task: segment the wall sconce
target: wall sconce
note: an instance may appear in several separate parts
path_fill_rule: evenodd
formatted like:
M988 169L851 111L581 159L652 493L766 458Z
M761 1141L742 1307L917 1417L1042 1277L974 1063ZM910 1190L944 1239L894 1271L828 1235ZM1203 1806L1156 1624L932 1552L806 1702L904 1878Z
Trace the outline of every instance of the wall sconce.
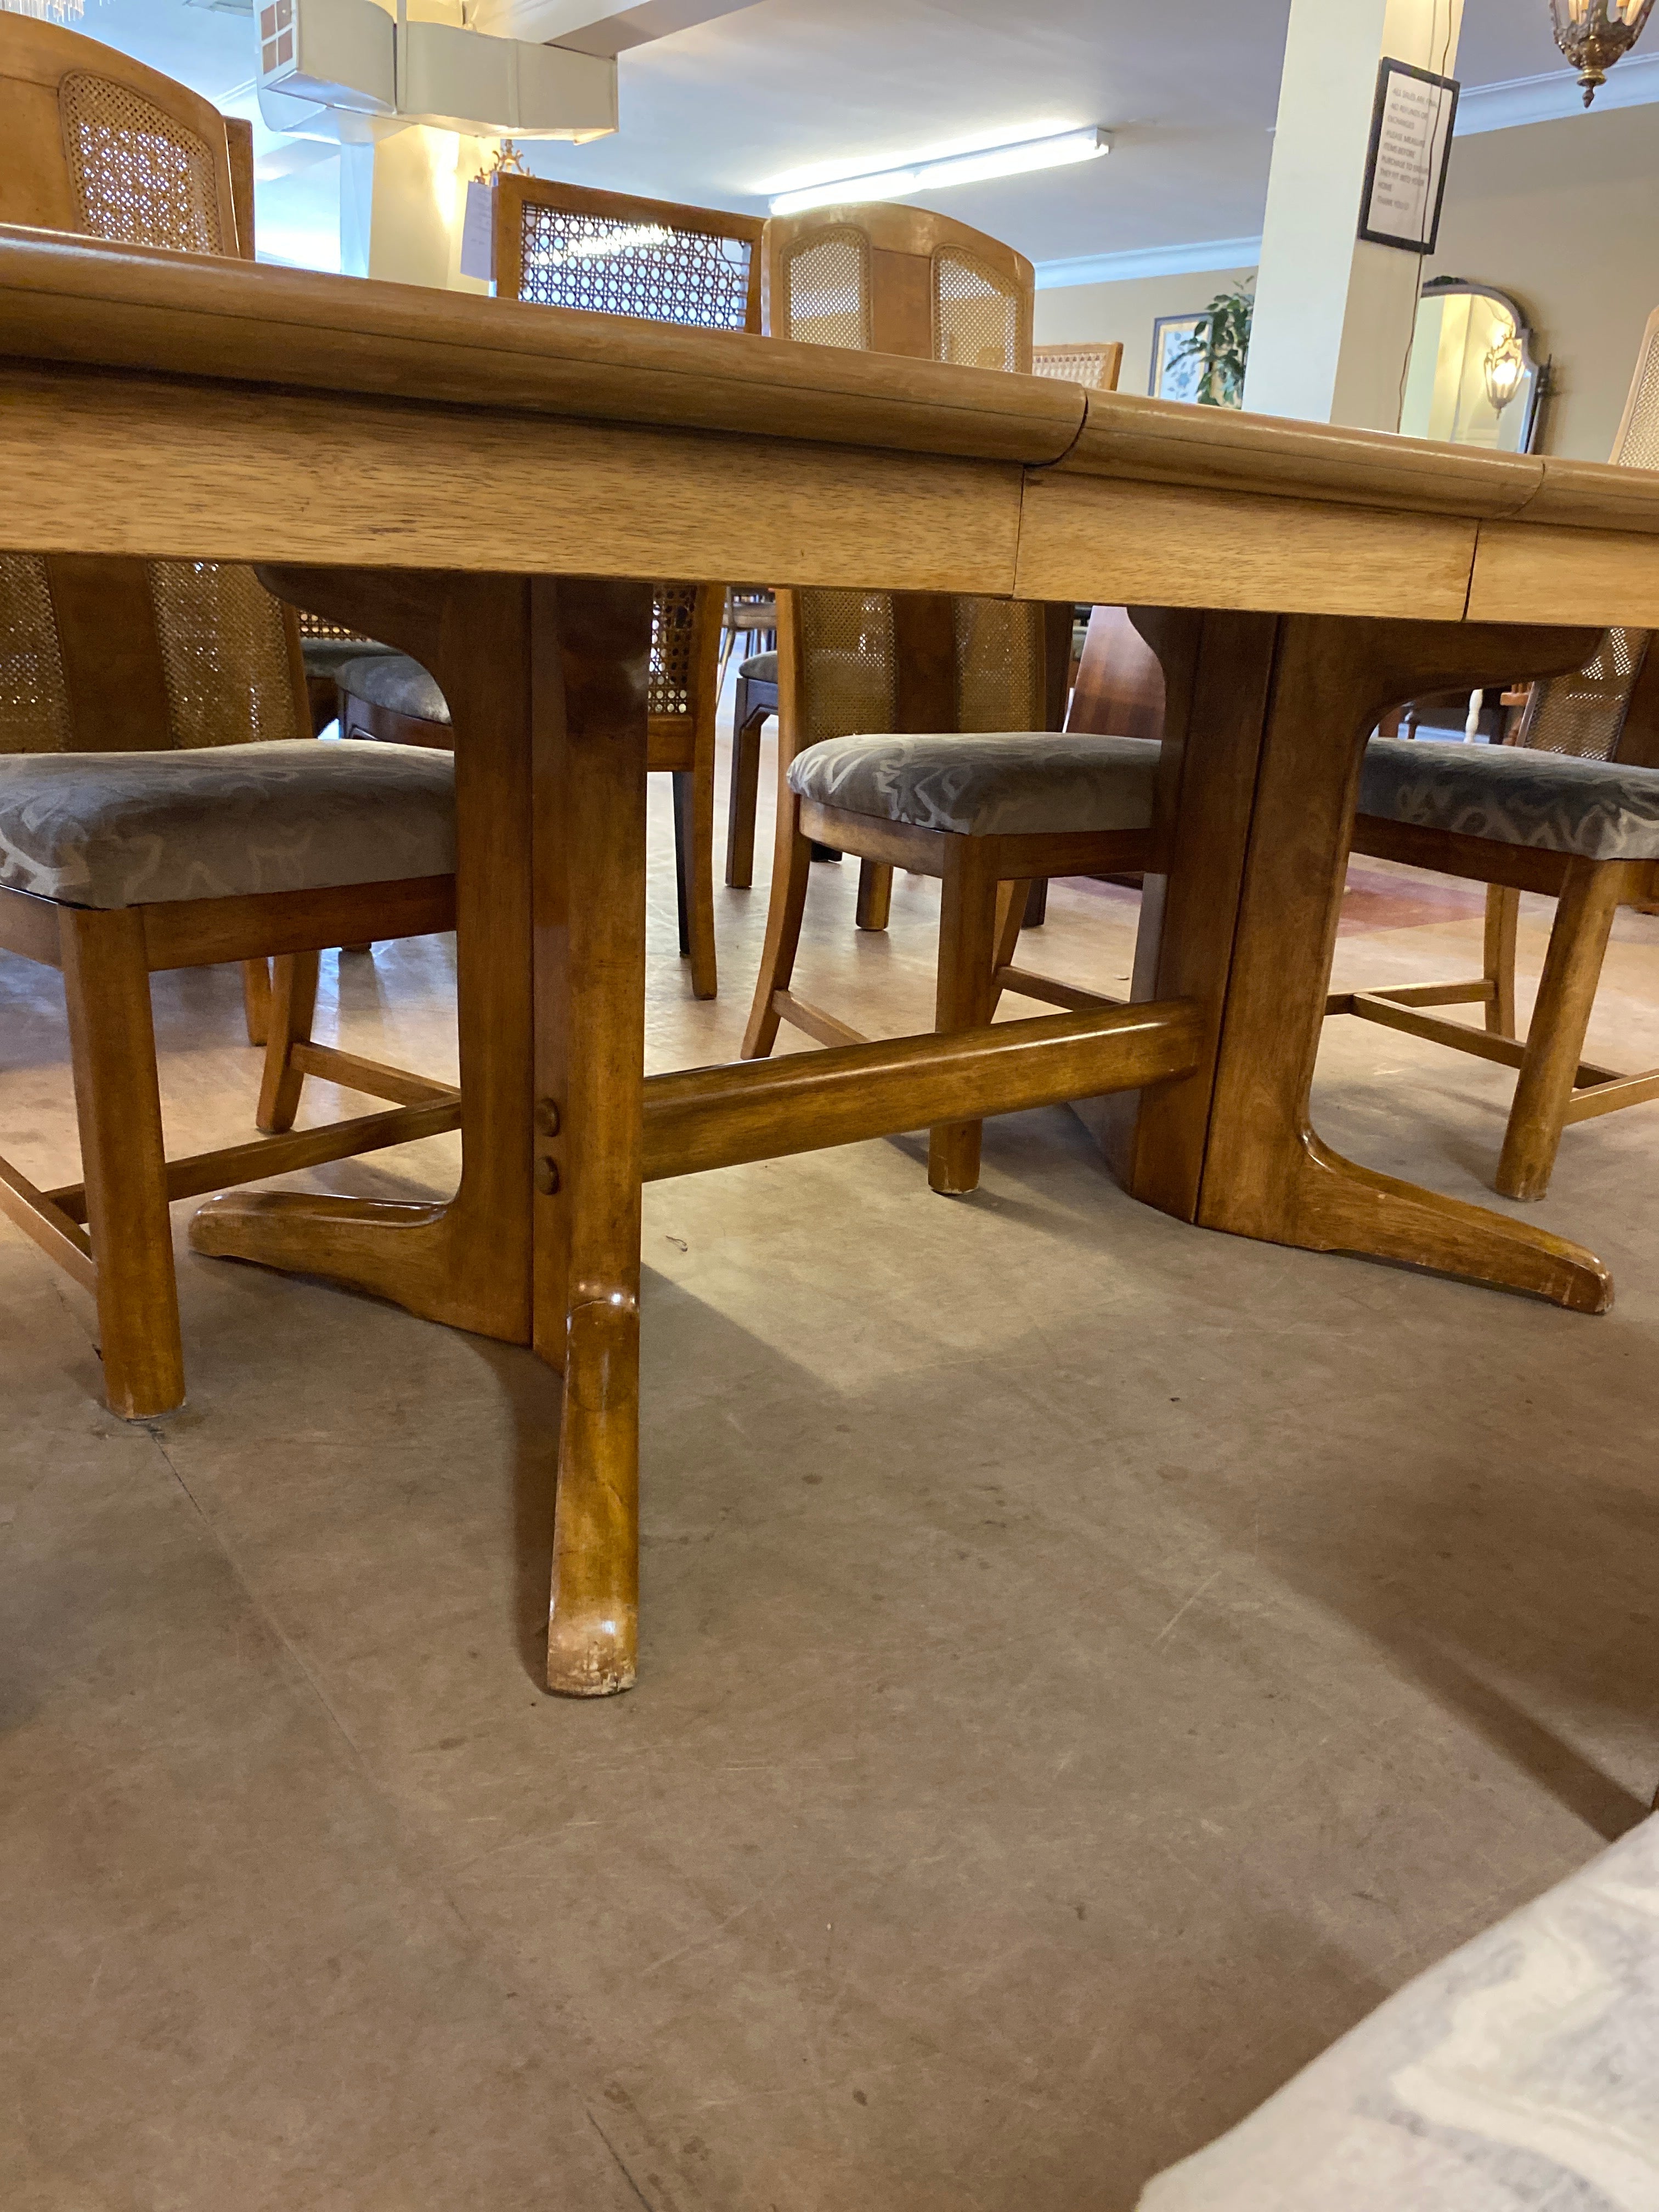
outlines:
M1571 66L1577 70L1586 109L1591 105L1596 90L1605 82L1606 71L1637 42L1654 4L1654 0L1551 0L1554 40Z
M1486 396L1495 413L1500 415L1516 394L1524 369L1523 352L1518 336L1512 326L1506 331L1498 329L1483 360L1483 375Z

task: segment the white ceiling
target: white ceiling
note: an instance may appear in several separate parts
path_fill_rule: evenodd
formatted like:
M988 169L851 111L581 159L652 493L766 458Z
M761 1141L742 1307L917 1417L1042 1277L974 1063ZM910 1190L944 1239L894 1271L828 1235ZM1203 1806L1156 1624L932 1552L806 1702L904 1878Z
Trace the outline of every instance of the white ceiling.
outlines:
M529 156L543 173L702 204L759 210L780 177L811 168L878 167L934 149L1099 122L1112 131L1112 153L1094 164L953 189L929 202L1046 261L1259 233L1289 0L1195 0L1164 10L1139 0L754 0L754 3L621 57L622 132L582 148L540 143ZM88 0L82 27L222 100L252 75L252 18L175 0ZM1547 0L1468 0L1457 72L1467 88L1561 69L1550 33ZM261 243L282 252L327 217L337 167L325 162L261 185Z

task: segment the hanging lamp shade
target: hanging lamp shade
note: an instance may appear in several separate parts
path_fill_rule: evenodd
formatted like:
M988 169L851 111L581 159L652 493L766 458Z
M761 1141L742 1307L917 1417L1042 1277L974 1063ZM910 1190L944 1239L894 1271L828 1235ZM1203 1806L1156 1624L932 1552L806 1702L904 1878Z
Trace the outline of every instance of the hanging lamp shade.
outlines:
M1654 0L1551 0L1554 38L1560 50L1578 73L1585 106L1589 108L1608 70L1638 41L1654 4Z

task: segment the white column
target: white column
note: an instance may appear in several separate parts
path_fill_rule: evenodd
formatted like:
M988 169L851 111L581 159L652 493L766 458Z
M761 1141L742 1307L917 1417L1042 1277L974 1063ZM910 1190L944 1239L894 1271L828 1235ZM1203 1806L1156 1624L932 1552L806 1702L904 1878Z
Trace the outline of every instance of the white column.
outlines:
M1357 234L1379 62L1389 56L1443 76L1454 76L1463 0L1291 0L1243 403L1247 410L1397 431L1423 264L1417 254L1357 239Z
M409 125L362 144L341 145L341 265L343 271L387 281L474 292L488 292L488 283L460 275L459 253L466 185L477 173L484 155L495 143L422 125Z

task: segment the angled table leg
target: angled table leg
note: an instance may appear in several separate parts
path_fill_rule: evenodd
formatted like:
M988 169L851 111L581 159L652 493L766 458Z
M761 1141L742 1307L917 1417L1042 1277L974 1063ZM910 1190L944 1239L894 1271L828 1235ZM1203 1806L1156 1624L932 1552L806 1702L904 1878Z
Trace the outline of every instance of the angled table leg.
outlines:
M647 704L652 592L647 584L567 579L532 584L535 1071L534 1341L540 1354L564 1371L549 1640L548 1686L566 1695L599 1696L628 1688L635 1678L638 1592L639 1305L645 982Z
M1284 1244L1389 1258L1596 1312L1612 1302L1608 1272L1589 1251L1528 1225L1354 1165L1326 1146L1310 1126L1309 1104L1365 738L1382 710L1412 696L1580 666L1595 641L1586 631L1336 617L1166 614L1138 617L1166 669L1169 725L1158 818L1169 838L1167 874L1149 882L1134 996L1196 996L1210 1011L1209 1052L1196 1075L1144 1095L1125 1152L1126 1180L1133 1194L1199 1224Z
M459 1188L450 1201L402 1204L298 1193L237 1191L210 1201L192 1219L190 1239L198 1251L325 1277L388 1298L425 1317L520 1345L531 1341L530 708L528 586L520 579L463 573L282 568L260 571L278 595L411 653L434 673L451 708L456 750L458 992L463 1168Z

